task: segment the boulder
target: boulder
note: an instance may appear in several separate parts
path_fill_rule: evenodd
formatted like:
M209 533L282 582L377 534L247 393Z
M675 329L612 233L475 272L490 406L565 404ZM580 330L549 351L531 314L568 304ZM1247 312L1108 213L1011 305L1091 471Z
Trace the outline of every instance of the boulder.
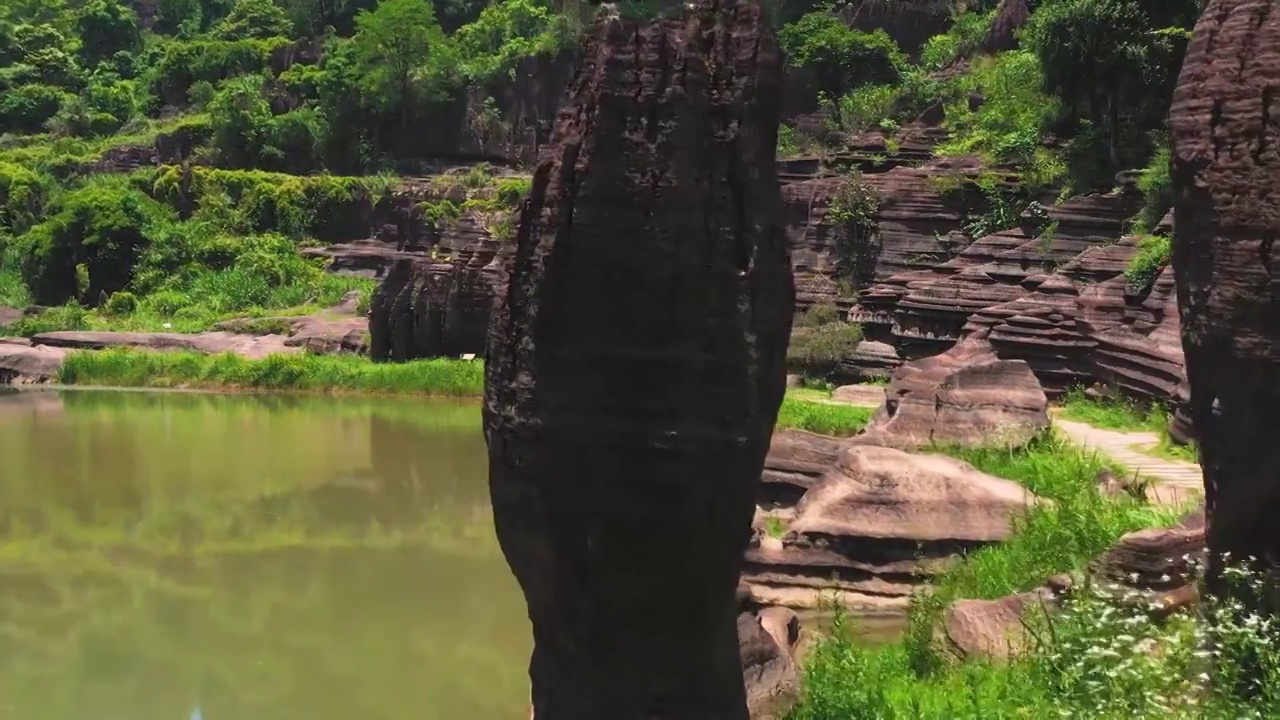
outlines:
M1264 570L1274 573L1280 561L1280 539L1275 519L1280 510L1280 444L1275 441L1280 422L1280 250L1276 246L1280 221L1280 124L1270 121L1280 77L1280 0L1210 0L1193 33L1170 110L1175 227L1172 253L1194 422L1204 474L1209 558L1205 588L1216 596L1228 591L1222 573L1225 559L1259 558Z
M1194 605L1198 572L1203 563L1206 542L1205 529L1205 508L1203 504L1172 527L1147 529L1128 533L1093 563L1091 571L1096 580L1113 588L1114 594L1126 601L1158 606L1158 612L1165 614Z
M770 607L755 611L742 612L737 619L740 657L749 713L752 720L770 720L783 717L797 696L799 685L795 649L799 639L799 622L794 612L786 608Z
M1042 587L1033 591L1018 593L994 600L972 599L959 600L949 605L943 614L938 634L944 648L961 660L981 660L1007 662L1020 656L1029 650L1035 640L1027 626L1035 620L1035 615L1049 612L1057 606L1057 598L1050 588Z
M538 720L746 720L748 712L734 598L769 440L785 388L785 357L795 299L774 162L783 59L756 3L702 0L675 17L646 21L602 17L587 36L578 68L522 210L489 327L484 418L496 535L526 599L535 643L530 665L532 703Z
M1039 500L1016 483L985 474L965 463L946 456L909 454L895 449L871 446L847 447L837 464L803 495L779 545L757 537L748 551L744 579L758 596L798 607L816 607L820 592L833 591L847 603L870 609L905 608L910 596L960 554L1010 537L1013 521Z
M1021 446L1048 428L1047 397L1027 363L1019 360L1000 360L986 341L975 337L966 340L944 354L908 363L898 370L887 389L886 401L864 432L850 440L854 444L880 445L905 449L942 445L980 446L993 445Z
M775 431L772 435L757 496L757 503L760 507L771 510L793 508L803 495L835 465L847 443L846 439L835 438L799 430L784 429Z
M9 384L27 384L51 382L56 378L68 351L60 348L46 347L35 347L26 342L11 341L7 338L0 338L0 385Z
M24 316L24 312L20 309L8 307L0 307L0 329L7 327L20 319Z

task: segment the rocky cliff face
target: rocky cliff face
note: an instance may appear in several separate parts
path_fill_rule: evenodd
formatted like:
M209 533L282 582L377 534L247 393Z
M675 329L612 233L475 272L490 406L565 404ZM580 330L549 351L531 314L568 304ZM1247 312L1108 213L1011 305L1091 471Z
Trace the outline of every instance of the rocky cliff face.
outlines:
M515 246L490 327L484 417L489 448L491 493L499 541L526 597L536 642L530 668L535 716L540 720L590 719L741 720L747 713L733 599L753 514L754 496L785 382L784 360L794 296L774 165L781 69L777 47L755 3L704 0L681 17L649 23L604 19L593 31L518 223Z
M1173 254L1178 300L1185 323L1183 334L1194 423L1199 436L1206 489L1210 592L1223 593L1221 553L1230 552L1234 558L1257 557L1272 567L1280 558L1280 535L1275 532L1274 518L1280 510L1280 446L1275 441L1280 422L1280 253L1274 245L1280 226L1280 125L1271 117L1280 76L1280 3L1275 0L1211 0L1195 29L1171 109L1176 232Z
M1172 274L1166 270L1149 290L1131 288L1123 273L1138 252L1136 238L1124 235L1126 222L1137 211L1142 198L1129 183L1110 193L1078 196L1048 209L1045 217L1026 214L1018 226L954 246L952 254L925 265L888 274L877 272L877 281L861 291L847 318L862 324L868 341L856 356L846 360L845 369L855 375L880 375L904 361L934 356L971 337L986 339L1000 359L1026 361L1049 394L1057 395L1073 385L1100 382L1115 385L1138 397L1171 402L1184 375L1178 337L1178 312L1172 301Z

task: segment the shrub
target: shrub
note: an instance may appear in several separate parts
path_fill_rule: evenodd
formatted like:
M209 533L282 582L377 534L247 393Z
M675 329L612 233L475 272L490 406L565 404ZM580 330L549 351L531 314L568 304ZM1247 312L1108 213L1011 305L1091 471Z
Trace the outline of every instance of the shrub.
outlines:
M901 87L893 85L863 85L833 101L827 98L824 102L827 108L829 121L839 130L848 135L853 135L894 122L895 108L901 93Z
M21 237L17 243L22 253L23 275L36 301L42 304L57 305L77 297L88 303L97 303L104 296L124 289L132 278L135 264L150 242L150 234L157 223L171 216L171 211L119 178L105 177L70 193L60 199L54 214ZM81 289L77 280L77 265L87 269L88 286Z
M35 133L42 129L45 123L55 116L68 97L75 97L58 88L47 85L29 84L6 90L0 94L0 132L15 131L25 133Z
M7 234L12 235L19 235L27 231L41 216L49 190L44 179L28 168L0 160L0 238Z
M994 162L1016 163L1022 172L1024 185L1048 185L1061 176L1066 168L1040 143L1048 125L1056 116L1059 109L1058 100L1042 91L1044 76L1037 56L1027 51L1010 51L994 57L975 60L970 72L957 80L959 91L947 100L945 126L952 134L952 138L938 149L945 154L976 154ZM970 105L970 94L981 95L982 103L974 110Z
M198 81L218 82L232 77L263 72L270 69L271 58L278 51L289 45L289 39L278 37L269 39L174 41L167 42L158 48L159 56L150 74L151 93L167 104L177 105L186 101L190 87Z
M138 309L138 299L133 293L126 291L120 291L111 295L104 307L104 311L109 315L113 315L120 316L132 314Z
M831 305L815 305L800 317L793 330L788 349L788 369L811 378L823 378L834 372L840 362L854 353L862 339L861 327L855 324L838 321L838 313Z
M1163 218L1172 206L1173 196L1171 174L1171 149L1167 142L1162 142L1138 178L1138 186L1144 197L1144 206L1135 220L1134 229L1141 233L1151 232Z
M81 41L80 55L86 66L91 68L121 52L131 53L140 49L142 42L138 27L138 18L134 11L117 0L90 0L79 10L76 20L76 28Z
M921 50L919 61L920 66L931 71L938 70L946 66L957 58L969 56L980 47L990 27L994 17L994 11L985 13L965 12L954 16L952 25L945 33L934 36L927 41Z
M1125 276L1128 283L1136 292L1144 293L1150 290L1159 276L1168 265L1171 257L1171 240L1165 236L1148 235L1140 238L1138 242L1139 252L1130 262L1125 271Z

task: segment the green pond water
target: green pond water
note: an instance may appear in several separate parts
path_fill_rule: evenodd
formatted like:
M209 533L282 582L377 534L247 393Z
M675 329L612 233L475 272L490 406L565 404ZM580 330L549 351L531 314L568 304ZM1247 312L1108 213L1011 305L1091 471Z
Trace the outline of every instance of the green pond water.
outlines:
M203 720L521 720L527 715L529 631L522 599L497 547L488 502L478 405L418 400L230 396L166 393L35 391L0 394L0 718L7 720L189 720L197 708Z

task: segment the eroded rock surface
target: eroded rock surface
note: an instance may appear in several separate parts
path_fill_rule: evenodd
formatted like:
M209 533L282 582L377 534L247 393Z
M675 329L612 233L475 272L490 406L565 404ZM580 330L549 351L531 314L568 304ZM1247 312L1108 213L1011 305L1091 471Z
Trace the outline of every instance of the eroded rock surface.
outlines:
M0 385L11 384L34 384L50 382L56 378L68 351L60 348L32 346L29 341L12 338L0 338Z
M1173 527L1147 529L1128 533L1093 563L1092 572L1097 580L1114 587L1115 594L1123 600L1159 605L1161 611L1168 612L1194 603L1198 570L1202 566L1206 541L1205 530L1205 508L1202 504Z
M1207 541L1210 554L1208 590L1223 593L1220 554L1228 552L1236 558L1257 557L1270 567L1280 563L1280 537L1274 520L1280 512L1280 443L1275 442L1280 424L1280 251L1275 244L1280 231L1280 132L1274 99L1280 83L1280 3L1275 0L1210 0L1195 29L1172 104L1170 116L1176 225L1173 253L1194 424L1199 439L1207 502Z
M490 326L484 416L489 449L491 494L499 542L523 590L533 625L532 700L537 720L742 720L748 717L734 596L771 429L785 388L785 355L794 300L774 164L782 63L773 37L754 3L703 0L682 17L652 22L602 20L593 30L517 226L516 245Z
M762 533L747 552L748 567L743 577L758 597L799 607L817 607L819 591L835 590L846 603L873 609L903 608L911 594L960 554L1005 539L1012 533L1012 521L1038 501L1017 483L982 473L966 463L945 456L909 454L895 449L871 446L852 446L844 451L837 464L803 495L780 541Z
M379 285L371 303L369 323L372 359L400 361L418 358L483 354L492 300L497 288L499 271L495 263L496 247L478 251L467 250L447 259L433 260L426 258L398 261Z
M799 692L799 676L795 653L800 631L798 618L791 610L779 607L748 609L737 616L740 657L749 713L752 720L770 720L783 717Z
M997 444L1017 447L1024 444L1048 428L1047 397L1027 363L1020 360L1001 360L984 339L970 338L944 354L906 364L896 372L886 392L886 401L864 432L851 440L853 444L876 445L908 449L939 445L982 446Z

